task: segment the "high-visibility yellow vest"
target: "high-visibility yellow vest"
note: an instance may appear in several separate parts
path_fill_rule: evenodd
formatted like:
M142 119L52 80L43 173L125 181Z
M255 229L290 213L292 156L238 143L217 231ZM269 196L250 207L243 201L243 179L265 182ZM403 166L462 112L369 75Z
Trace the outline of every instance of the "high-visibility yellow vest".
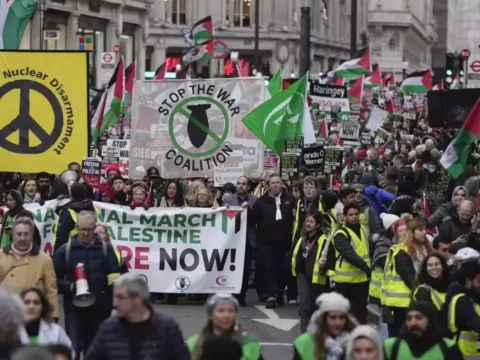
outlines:
M267 188L267 185L262 186L259 184L255 189L253 193L254 196L259 197L263 196Z
M439 292L434 289L430 286L426 284L420 284L415 290L413 294L413 300L418 302L417 297L418 291L420 288L424 288L428 290L430 294L433 305L434 304L438 311L440 311L446 299L446 293Z
M382 305L402 308L406 308L409 306L411 298L411 291L398 274L395 267L395 258L400 251L407 251L406 246L402 243L392 246L389 250L384 270L384 279L382 285Z
M381 301L382 297L382 286L384 275L384 270L382 267L378 266L374 266L374 268L372 272L372 276L370 281L369 290L369 296L377 299Z
M370 235L369 222L369 209L368 205L366 209L364 212L360 212L359 216L359 220L360 224L364 227L366 236Z
M326 211L324 210L320 200L319 201L318 209L319 213L326 215L330 220L331 225L330 228L332 233L331 234L332 236L334 230L337 225L336 215L336 211L335 209L331 209L331 211ZM300 211L302 199L298 199L300 200L297 200L296 212L294 221L293 226L293 232L292 237L294 237L297 232L299 224L299 221Z
M327 239L326 235L322 235L317 242L317 249L313 271L312 283L315 284L326 285L326 276L320 274L320 267L319 260ZM303 241L300 236L295 245L294 249L291 263L292 269L292 275L296 278L296 259L301 247L302 241Z
M67 209L71 217L75 224L77 223L78 219L78 214L72 209ZM53 248L55 248L56 238L56 232L59 226L60 217L56 222L54 227L53 242L52 240L53 246ZM70 242L72 236L78 234L76 227L74 227L70 232L68 242ZM96 217L98 220L99 215L98 211L96 207L94 207Z
M401 360L405 359L414 360L418 359L433 360L445 360L445 354L442 345L447 350L452 347L455 346L455 342L450 339L446 338L442 339L443 344L439 342L435 344L423 354L419 357L415 356L412 352L409 345L405 340L398 338L390 338L385 341L384 346L386 357L386 359L391 360ZM397 351L394 350L397 345Z
M361 270L349 263L341 256L339 252L335 249L336 256L335 273L335 282L340 283L358 283L368 281L367 275ZM366 262L368 266L370 266L369 247L363 226L360 226L361 234L360 239L352 230L345 226L342 226L335 234L333 241L335 245L335 238L338 234L342 234L350 240L350 243L354 250L360 258Z
M464 356L464 360L471 360L480 358L480 353L478 343L480 339L480 334L473 331L465 331L456 327L456 308L458 300L463 296L467 296L463 293L457 295L453 297L448 307L448 326L450 331L455 334L454 340L455 339L460 350ZM480 305L474 302L469 298L469 299L473 304L476 312L479 317L480 315Z

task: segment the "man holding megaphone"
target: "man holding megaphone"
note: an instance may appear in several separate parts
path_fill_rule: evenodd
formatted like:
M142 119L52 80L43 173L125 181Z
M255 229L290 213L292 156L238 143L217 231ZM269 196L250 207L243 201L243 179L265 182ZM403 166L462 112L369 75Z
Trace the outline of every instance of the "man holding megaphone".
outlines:
M120 274L120 268L113 246L109 243L103 242L95 232L96 224L96 216L94 212L88 211L82 211L78 214L76 226L77 233L71 237L71 241L61 246L54 254L54 266L58 281L59 293L64 295L65 326L76 354L76 359L80 359L80 354L87 351L100 325L111 314L113 301L112 288L113 283Z

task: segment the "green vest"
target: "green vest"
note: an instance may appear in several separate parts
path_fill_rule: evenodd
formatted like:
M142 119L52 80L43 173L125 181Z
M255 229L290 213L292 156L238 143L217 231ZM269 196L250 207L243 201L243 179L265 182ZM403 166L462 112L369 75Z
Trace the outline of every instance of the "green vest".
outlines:
M12 239L11 234L7 234L4 230L1 240L1 248L3 248L8 245L12 242ZM12 215L14 216L8 216L8 217L4 219L4 223L3 226L4 228L9 227L13 227L17 217L17 215Z
M243 354L242 356L242 360L258 360L261 355L261 344L249 335L247 334L243 334L242 339L242 350ZM192 353L199 338L199 333L190 337L187 341L187 346L190 353Z
M311 334L307 332L299 336L294 342L294 347L296 351L302 360L315 360L315 344L313 338ZM321 360L325 359L324 354L321 358Z
M395 338L390 338L385 341L384 346L386 356L386 360L400 360L404 359L413 360L440 360L445 359L444 352L441 345L437 343L420 357L415 357L411 351L406 341ZM445 350L455 345L455 341L445 338L443 340ZM395 349L395 345L397 342L398 339L398 349Z

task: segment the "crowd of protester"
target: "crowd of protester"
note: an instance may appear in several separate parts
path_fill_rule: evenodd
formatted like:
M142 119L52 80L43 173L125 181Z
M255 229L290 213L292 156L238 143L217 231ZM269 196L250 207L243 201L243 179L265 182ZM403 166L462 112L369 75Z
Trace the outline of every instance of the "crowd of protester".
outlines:
M47 359L52 353L59 359L103 359L216 359L227 358L262 359L261 344L244 330L236 320L239 307L246 306L248 288L254 289L259 300L269 309L298 304L301 334L294 342L294 359L361 360L405 359L480 359L477 343L480 332L480 274L477 205L480 178L475 173L480 151L476 146L472 148L467 168L460 179L452 179L439 161L446 144L439 132L409 141L407 137L392 141L383 153L373 147L361 146L345 153L347 166L341 174L317 174L301 166L297 180L285 182L273 171L256 179L240 176L236 183L215 187L214 179L162 179L158 168L150 168L142 180L123 178L117 165L107 168L104 181L97 190L82 180L80 164L72 163L68 169L76 174L76 182L67 185L51 174L3 174L0 178L0 200L7 210L2 214L0 265L0 281L5 288L0 290L0 359L27 359L32 348ZM151 294L142 279L130 273L108 235L108 224L98 224L94 201L145 209L195 207L207 208L242 206L247 212L247 236L242 287L237 295L191 295L187 299L206 305L208 320L205 327L185 343L176 321L153 310L151 302L177 303L177 294ZM41 239L31 214L23 205L58 199L53 259L41 250ZM85 262L90 291L95 295L95 304L81 309L74 303L76 266ZM62 309L65 315L65 331L57 323ZM339 140L334 131L328 140L332 145ZM63 309L59 308L58 294L63 295ZM44 355L38 347L46 348Z

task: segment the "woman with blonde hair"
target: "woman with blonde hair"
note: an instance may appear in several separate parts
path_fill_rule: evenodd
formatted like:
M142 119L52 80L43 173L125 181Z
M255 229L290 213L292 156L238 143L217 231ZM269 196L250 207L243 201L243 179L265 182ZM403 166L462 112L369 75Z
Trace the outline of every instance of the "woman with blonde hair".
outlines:
M382 304L388 306L393 313L393 322L389 327L389 337L397 337L405 319L405 312L409 305L412 294L414 289L416 276L420 271L424 260L433 250L432 246L427 238L426 225L425 221L419 218L415 218L408 222L407 228L400 239L398 244L391 247L388 253L384 271L385 275L382 287L384 298Z
M316 303L319 308L312 316L306 333L299 336L294 342L294 355L293 360L308 360L312 359L319 360L340 360L345 358L346 352L346 347L351 333L358 325L357 321L350 313L350 301L340 294L335 292L324 293L317 298Z
M191 207L204 208L212 208L218 207L216 200L214 200L212 193L208 190L206 186L198 186L194 192L193 196L193 200L189 203Z

